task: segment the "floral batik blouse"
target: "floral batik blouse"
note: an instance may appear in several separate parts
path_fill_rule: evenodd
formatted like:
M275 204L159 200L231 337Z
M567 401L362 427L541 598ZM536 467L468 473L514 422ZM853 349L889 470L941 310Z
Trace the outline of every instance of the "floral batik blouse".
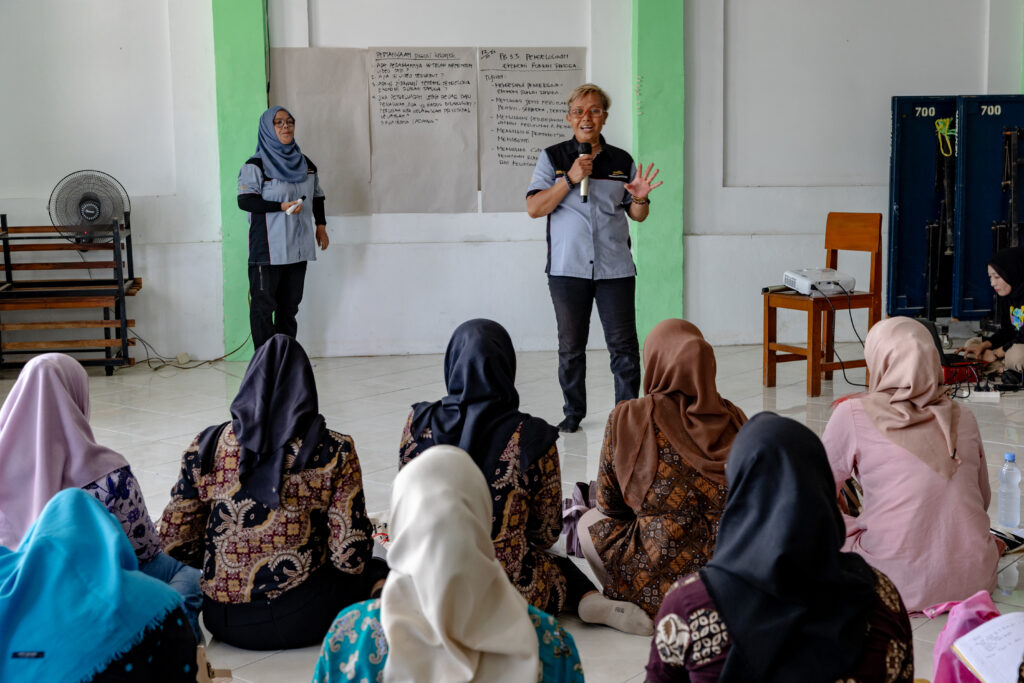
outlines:
M665 598L657 615L646 677L647 683L666 683L674 681L711 682L718 681L731 646L728 628L699 575L692 574L676 582ZM868 617L867 630L862 657L855 669L838 679L836 683L865 683L869 682L910 683L914 678L912 635L908 616L896 588L884 574L875 569L877 602Z
M521 467L520 441L524 425L520 424L513 433L499 460L501 467L495 472L485 472L493 499L492 537L496 557L502 565L512 583L528 603L544 611L557 614L564 610L567 594L566 578L553 555L545 551L558 540L562 528L561 497L562 491L559 458L556 445L552 444L548 452L533 460L524 473ZM405 427L400 447L400 468L435 444L429 428L415 438L411 433L411 413Z
M657 424L653 424L659 457L656 473L637 513L625 502L615 467L614 412L607 422L597 478L597 506L606 517L590 526L589 533L607 574L604 594L612 599L629 601L641 607L653 618L661 605L662 598L676 580L702 568L711 560L728 492L727 485L708 479L687 463L674 448Z
M356 603L341 611L327 633L313 676L313 683L376 683L382 679L389 648L381 623L380 599ZM541 669L536 680L548 683L583 683L584 677L579 654L572 636L560 626L556 618L530 605L527 610L537 636Z
M161 546L159 536L149 514L138 483L129 466L124 466L83 487L83 490L96 498L117 518L131 543L140 565L148 563L160 552Z
M282 475L279 505L275 510L249 497L239 482L240 446L229 423L219 435L211 471L203 475L198 435L183 455L181 473L157 527L167 554L202 570L201 586L205 595L220 603L236 604L274 598L301 584L329 561L341 573L360 574L373 549L370 525L366 514L360 467L351 436L329 431L302 471ZM292 462L301 445L301 438L291 441L285 467Z

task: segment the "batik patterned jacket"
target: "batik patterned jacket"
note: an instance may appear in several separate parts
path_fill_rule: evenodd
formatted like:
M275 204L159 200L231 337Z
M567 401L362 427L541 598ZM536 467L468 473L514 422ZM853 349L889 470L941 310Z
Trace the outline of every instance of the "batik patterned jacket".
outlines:
M272 599L299 585L328 562L343 573L360 574L372 550L371 530L365 509L360 467L351 437L331 431L309 459L306 470L294 473L287 472L301 444L301 439L292 440L280 489L280 505L274 510L246 495L239 481L239 445L229 423L220 434L211 472L202 474L198 435L184 454L180 475L158 525L166 553L203 570L201 585L205 594L216 602L238 604L263 598Z
M483 472L491 490L493 503L492 536L496 556L513 584L528 603L545 612L556 614L564 609L566 597L566 579L552 554L545 551L557 541L561 531L561 474L557 448L553 443L548 451L532 462L526 471L522 471L520 445L522 430L521 423L513 433L499 460L501 466L496 472ZM414 438L411 432L411 413L404 430L400 448L400 466L404 466L415 457L435 444L430 428Z

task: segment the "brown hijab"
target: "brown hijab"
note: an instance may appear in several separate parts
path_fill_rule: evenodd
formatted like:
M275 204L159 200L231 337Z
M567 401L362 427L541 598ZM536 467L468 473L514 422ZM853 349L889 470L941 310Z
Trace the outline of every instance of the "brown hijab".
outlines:
M685 461L708 479L724 484L727 455L737 432L747 419L742 411L719 395L715 384L716 364L713 350L694 324L680 319L667 319L654 327L644 343L644 397L621 403L611 414L613 435L615 439L614 466L625 501L635 510L639 509L646 493L653 482L659 461L658 448L654 432L655 423Z
M889 440L914 454L939 474L951 479L959 464L955 457L959 408L947 395L937 349L928 331L918 321L904 317L894 317L876 323L869 331L865 344L865 356L870 376L868 392L860 397L863 406L875 427Z

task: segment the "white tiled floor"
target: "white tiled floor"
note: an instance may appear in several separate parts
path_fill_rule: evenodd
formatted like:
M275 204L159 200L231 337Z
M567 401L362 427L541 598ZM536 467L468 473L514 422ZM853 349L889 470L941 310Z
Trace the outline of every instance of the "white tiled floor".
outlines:
M157 517L169 498L183 449L203 427L229 419L228 407L239 386L246 364L222 362L190 371L167 369L153 372L144 365L118 371L112 378L91 370L92 423L97 440L124 453L138 476L152 514ZM444 393L441 355L315 359L321 410L331 428L353 435L363 471L368 511L380 511L388 508L390 485L395 474L400 434L412 402L436 399ZM750 415L768 409L803 422L820 434L826 424L832 399L856 390L837 373L837 382L824 382L823 397L806 398L803 363L779 365L778 387L765 390L761 385L761 347L746 346L717 348L719 391ZM579 646L588 682L642 682L650 640L586 625L571 617L560 618ZM559 443L566 492L575 481L595 478L604 425L613 397L606 352L591 352L589 357L588 394L590 413L579 434L563 435ZM237 679L254 682L286 683L310 680L318 648L281 652L250 652L212 642L209 655L214 666L232 668ZM989 459L990 478L994 488L1003 451L1019 449L1024 435L1024 396L1005 395L1000 404L970 404L979 421ZM518 384L523 410L557 423L561 418L561 397L556 378L556 356L552 351L519 354ZM931 649L946 620L914 619L917 678L931 678ZM1008 596L996 590L993 597L1001 611L1024 610L1024 582ZM6 396L15 375L7 374L0 381L0 395ZM848 372L852 381L863 381L863 369ZM1015 555L1000 562L1003 570L1022 556ZM843 357L857 357L859 348L850 345ZM989 513L995 515L995 499Z

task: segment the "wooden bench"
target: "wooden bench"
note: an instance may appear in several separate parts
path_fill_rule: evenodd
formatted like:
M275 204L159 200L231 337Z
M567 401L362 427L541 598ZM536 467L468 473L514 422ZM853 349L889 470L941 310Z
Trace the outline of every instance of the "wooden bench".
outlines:
M126 315L126 298L141 291L142 281L134 272L129 216L126 212L124 226L115 220L110 227L102 230L90 229L90 234L108 242L80 242L69 240L66 235L80 231L74 227L58 228L51 226L8 226L6 214L0 214L0 241L3 251L3 279L0 283L0 368L22 367L31 355L49 352L73 353L84 366L104 366L107 375L111 375L115 367L134 364L128 348L135 345L135 339L128 336L128 329L136 323ZM102 317L84 312L72 320L31 320L32 316L11 316L11 312L60 310L62 309L102 310ZM73 338L63 338L63 331L41 340L40 331L90 330ZM56 274L69 271L84 271L88 277L49 277L50 273ZM57 260L57 254L76 254L79 260ZM102 276L93 277L93 271L102 271ZM38 318L49 318L48 314L40 314Z

